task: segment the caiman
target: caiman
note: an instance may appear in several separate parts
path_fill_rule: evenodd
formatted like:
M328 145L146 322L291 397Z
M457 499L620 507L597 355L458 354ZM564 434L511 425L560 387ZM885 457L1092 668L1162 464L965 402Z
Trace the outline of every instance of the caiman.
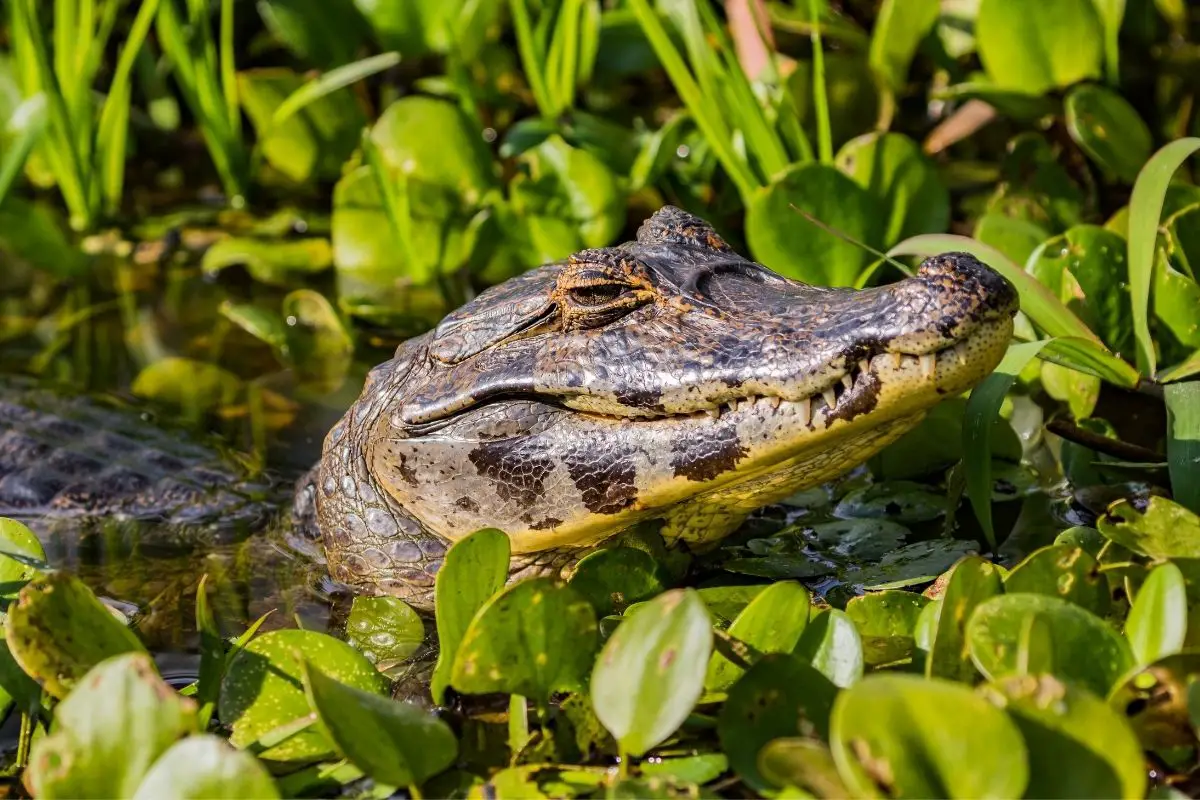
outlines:
M482 527L500 528L512 538L513 577L560 572L610 537L644 520L659 520L666 545L701 553L734 530L751 511L844 474L914 427L932 406L973 386L995 368L1011 338L1018 298L1011 283L967 253L948 253L926 260L911 278L863 290L817 287L789 279L737 254L702 220L668 205L642 224L634 242L576 253L561 263L542 266L483 292L371 371L359 398L326 436L320 461L297 486L292 514L320 538L331 577L361 592L395 595L426 611L448 545ZM0 513L200 515L244 495L205 451L167 437L148 448L131 431L55 430L55 409L19 406L0 399Z

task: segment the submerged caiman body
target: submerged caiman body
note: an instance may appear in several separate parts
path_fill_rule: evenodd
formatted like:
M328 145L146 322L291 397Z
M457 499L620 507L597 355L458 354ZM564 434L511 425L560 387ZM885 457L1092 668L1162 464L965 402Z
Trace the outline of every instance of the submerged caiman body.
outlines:
M392 594L423 608L431 606L434 578L449 544L482 527L497 527L511 536L514 575L555 572L633 524L657 518L668 546L702 551L736 528L750 511L850 470L913 427L939 399L965 391L995 368L1009 341L1018 300L1011 284L967 254L947 254L927 260L912 278L865 290L821 288L789 280L733 252L704 221L668 206L643 224L634 243L577 253L564 262L540 267L484 292L422 336L409 340L369 375L360 397L328 434L321 459L296 491L294 514L320 538L331 576L361 591ZM85 503L67 487L37 495L37 509L130 513L153 506L156 493L187 497L153 460L166 444L130 451L120 470L94 472L96 494ZM45 474L68 478L80 471L32 459L14 473L11 453L40 452L24 440L20 414L6 409L0 389L0 516L29 482ZM193 484L236 493L238 484L200 472L175 469ZM198 508L214 508L213 500L192 495ZM108 440L101 437L88 454L99 456Z

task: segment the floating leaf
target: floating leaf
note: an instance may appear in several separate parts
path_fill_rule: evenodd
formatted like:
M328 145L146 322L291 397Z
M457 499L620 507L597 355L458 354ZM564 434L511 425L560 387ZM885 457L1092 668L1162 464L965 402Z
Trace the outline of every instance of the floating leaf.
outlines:
M235 749L220 737L209 734L191 736L171 746L153 765L133 796L134 800L157 800L168 797L183 800L200 800L217 797L233 800L269 800L281 796L269 772L249 753Z
M782 581L767 587L739 614L728 629L728 634L760 652L791 652L799 641L809 619L810 595L807 589L793 581ZM742 668L728 659L717 651L709 660L705 686L708 692L723 691L733 684L743 672Z
M670 590L646 603L640 612L624 621L605 644L592 674L591 695L597 716L626 752L638 757L666 739L681 725L701 695L712 646L711 619L695 589Z
M659 564L651 554L642 549L621 546L599 550L586 556L578 562L569 584L591 602L598 616L621 612L629 604L646 600L660 593L664 588Z
M1107 88L1094 84L1084 84L1075 87L1068 93L1064 105L1067 130L1073 139L1097 165L1123 182L1132 183L1137 179L1140 170L1151 155L1153 142L1150 130L1132 105L1119 94Z
M1110 604L1108 584L1094 557L1081 547L1064 544L1054 544L1036 550L1014 567L1004 579L1004 591L1008 594L1026 592L1050 595L1073 602L1100 616L1107 614Z
M815 613L793 653L806 660L839 687L844 688L856 682L863 675L864 663L862 643L858 631L853 622L842 610L830 608Z
M1125 634L1137 663L1145 665L1174 654L1183 648L1188 628L1188 598L1183 574L1177 566L1169 562L1154 567L1138 590L1125 624Z
M1007 715L966 686L947 681L897 673L875 673L840 694L835 702L831 723L830 747L842 778L855 795L912 798L947 797L1004 798L1021 797L1028 781L1027 752L1019 730ZM947 720L970 721L970 736L957 724L947 724Z
M930 652L925 665L925 674L930 677L940 677L968 681L975 677L967 652L968 624L978 607L1003 591L999 567L977 556L970 556L957 563L950 574L945 591L939 600L940 608Z
M834 515L845 518L884 518L901 523L924 522L939 518L946 513L946 499L923 484L909 481L886 481L851 491L835 506Z
M845 613L854 624L861 638L865 665L874 666L895 662L910 657L915 647L914 634L917 621L922 609L931 602L928 598L914 592L898 590L883 590L852 598L846 606Z
M597 647L597 627L595 613L590 603L573 588L547 577L519 581L489 600L473 618L457 648L451 673L451 686L462 692L472 694L499 692L522 695L544 705L555 691L576 691L584 686Z
M932 581L965 556L978 552L979 548L976 542L947 538L938 538L914 542L904 546L882 558L877 564L854 570L846 570L842 577L844 581L867 590L894 589Z
M763 656L733 684L717 719L717 733L731 766L751 788L761 792L773 787L760 771L758 764L759 751L772 739L798 736L825 740L829 734L829 719L838 689L829 679L801 659L789 654L776 653Z
M383 670L407 659L423 644L425 636L424 624L419 614L410 606L398 598L387 596L370 596L360 595L354 597L346 624L347 642L360 651L378 668Z
M167 357L149 364L138 373L131 386L132 394L182 410L189 418L196 418L206 413L235 403L244 391L244 382L231 372L217 365L184 357Z
M1099 531L1110 540L1138 554L1158 559L1183 558L1200 558L1200 517L1172 500L1157 496L1151 496L1142 512L1129 499L1121 499L1111 505L1097 523Z

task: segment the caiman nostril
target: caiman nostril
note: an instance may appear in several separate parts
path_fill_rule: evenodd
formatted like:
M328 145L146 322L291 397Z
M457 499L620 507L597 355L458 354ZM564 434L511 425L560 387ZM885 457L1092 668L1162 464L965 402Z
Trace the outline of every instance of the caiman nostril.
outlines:
M1010 314L1015 313L1019 305L1019 298L1014 285L999 273L970 254L963 252L949 252L926 259L918 269L918 277L930 284L959 292L978 295L981 306Z

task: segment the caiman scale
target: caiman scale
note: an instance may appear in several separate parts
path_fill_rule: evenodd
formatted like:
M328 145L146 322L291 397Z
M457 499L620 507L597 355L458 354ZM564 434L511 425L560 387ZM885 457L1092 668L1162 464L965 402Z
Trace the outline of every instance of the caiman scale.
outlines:
M297 487L293 514L320 537L331 576L361 592L393 594L423 609L431 608L434 580L449 544L482 527L500 528L512 538L514 577L557 572L615 534L642 520L659 519L666 544L701 552L734 530L750 511L847 472L908 431L942 398L966 391L994 369L1009 343L1018 299L1011 283L969 255L952 252L926 260L912 278L864 290L816 287L787 279L735 253L705 221L668 205L642 224L633 243L576 253L564 262L540 267L490 289L445 318L434 330L401 344L392 359L371 370L359 399L326 436L321 460ZM34 464L19 457L30 423L0 399L0 513L120 513L153 508L159 484L131 478L64 495L62 474L31 501L30 477L48 476L45 447ZM190 481L206 484L204 473L191 471Z

